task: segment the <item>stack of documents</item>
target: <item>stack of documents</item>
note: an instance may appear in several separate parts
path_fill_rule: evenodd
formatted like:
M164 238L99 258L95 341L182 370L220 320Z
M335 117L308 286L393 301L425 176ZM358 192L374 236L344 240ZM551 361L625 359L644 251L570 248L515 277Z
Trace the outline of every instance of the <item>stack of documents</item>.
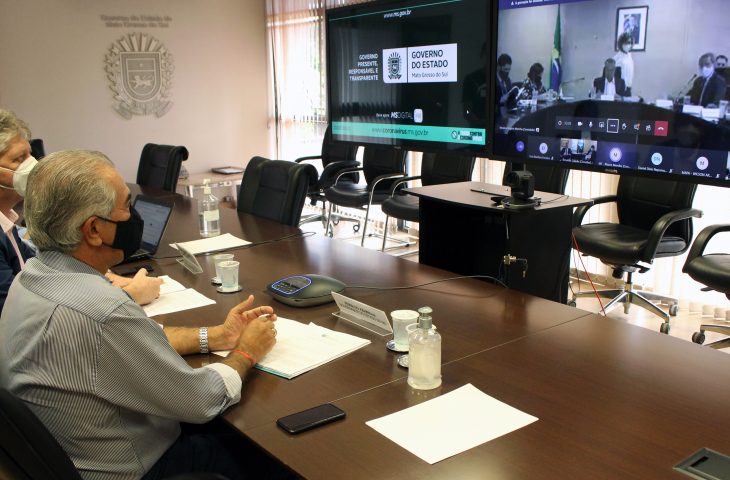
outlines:
M160 296L148 305L142 307L148 317L190 309L208 305L215 304L216 302L193 289L187 289L181 284L168 276L160 276L163 281L160 290Z
M271 351L257 363L256 368L288 379L293 378L326 363L343 356L371 343L369 340L321 327L312 323L305 324L292 320L279 317L275 323L277 334L277 342ZM228 355L227 351L213 353L223 356Z
M239 238L229 233L218 235L218 236L185 242L176 242L194 255L204 253L220 251L249 245L251 242ZM176 244L170 244L170 246L177 249Z

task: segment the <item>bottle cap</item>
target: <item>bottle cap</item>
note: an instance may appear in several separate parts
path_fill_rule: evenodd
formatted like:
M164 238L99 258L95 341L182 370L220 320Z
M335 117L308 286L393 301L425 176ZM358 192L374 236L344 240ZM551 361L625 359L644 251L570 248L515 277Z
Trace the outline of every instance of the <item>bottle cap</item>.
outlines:
M428 330L432 328L432 319L431 315L433 311L431 307L425 306L418 309L419 316L418 323L418 328Z

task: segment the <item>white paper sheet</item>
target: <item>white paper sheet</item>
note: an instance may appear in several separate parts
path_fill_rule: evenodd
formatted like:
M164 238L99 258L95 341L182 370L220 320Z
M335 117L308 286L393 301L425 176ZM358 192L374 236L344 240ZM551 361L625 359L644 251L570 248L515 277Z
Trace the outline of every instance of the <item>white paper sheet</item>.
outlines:
M176 291L162 295L151 303L142 308L149 317L191 309L213 304L217 303L193 289L183 289L185 290Z
M160 287L160 296L179 291L185 290L185 287L177 281L166 275L157 277L163 280L163 282Z
M462 387L436 398L392 414L366 422L366 424L402 447L430 464L435 463L518 429L530 424L539 419L497 400L482 392L469 383Z
M370 343L369 340L318 326L312 323L305 324L279 316L275 323L277 331L277 341L272 350L257 363L256 368L290 379L323 364L350 353ZM217 351L216 354L226 356L228 351Z
M251 242L239 238L229 233L226 233L218 236L185 242L176 242L184 247L194 255L204 253L218 251L249 245ZM174 244L170 244L171 247L176 248Z

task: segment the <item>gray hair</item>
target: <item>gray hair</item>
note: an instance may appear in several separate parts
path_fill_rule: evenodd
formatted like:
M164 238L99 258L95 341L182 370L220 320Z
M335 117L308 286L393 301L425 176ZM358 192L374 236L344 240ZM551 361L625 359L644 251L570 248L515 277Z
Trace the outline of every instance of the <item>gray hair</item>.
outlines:
M714 66L715 62L715 55L711 52L707 52L700 56L698 60L698 65L701 66L706 62L703 60L707 60L707 63L713 64Z
M15 115L12 111L0 109L0 153L3 153L7 149L9 142L18 136L26 140L30 140L31 136L31 133L27 124Z
M102 152L79 150L71 150L52 153L39 162L30 174L24 205L24 210L29 233L32 240L41 251L49 250L70 253L80 245L83 235L80 226L91 216L109 217L116 204L116 191L104 174L104 170L114 165Z

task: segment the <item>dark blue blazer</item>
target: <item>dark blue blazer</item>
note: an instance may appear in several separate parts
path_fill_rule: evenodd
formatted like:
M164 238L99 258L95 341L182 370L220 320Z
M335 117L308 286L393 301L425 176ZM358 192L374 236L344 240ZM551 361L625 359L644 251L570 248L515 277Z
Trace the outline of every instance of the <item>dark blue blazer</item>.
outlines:
M1 312L11 284L16 275L21 271L20 263L15 250L9 238L4 232L0 232L0 312ZM21 253L24 261L36 255L34 250L21 240L17 232L17 228L15 226L12 230L13 235Z

